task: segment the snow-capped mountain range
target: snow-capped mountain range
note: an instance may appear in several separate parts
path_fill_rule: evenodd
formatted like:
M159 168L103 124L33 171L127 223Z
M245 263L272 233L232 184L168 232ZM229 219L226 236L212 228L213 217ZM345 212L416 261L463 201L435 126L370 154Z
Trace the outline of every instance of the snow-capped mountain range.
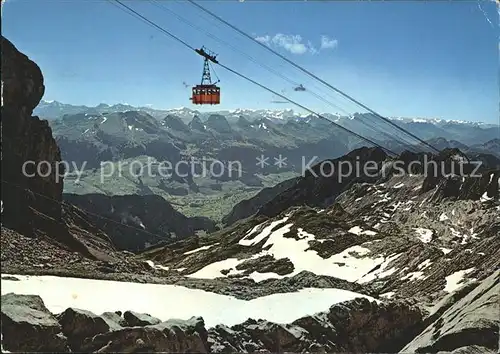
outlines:
M201 117L213 114L219 114L228 118L244 116L246 118L260 118L264 117L272 119L279 119L284 120L310 117L315 116L309 113L299 112L289 108L285 109L247 109L241 108L230 110L215 110L208 112L204 112L186 107L182 107L169 109L158 109L148 106L137 107L124 103L120 103L111 105L102 103L94 107L67 104L52 100L48 101L42 100L35 109L34 113L46 119L57 119L66 114L85 113L90 113L93 111L101 113L107 113L132 110L135 111L144 111L154 116L160 115L161 118L168 114L175 115L181 118L192 118L196 115ZM485 127L498 127L499 125L481 122L458 120L446 120L438 118L410 117L387 117L393 121L398 121L408 123L428 123L437 125L458 124ZM351 116L343 115L339 113L321 112L320 114L334 121L339 121L343 119L353 119L366 114L360 113L355 113Z
M250 109L216 110L205 112L185 107L169 109L157 109L150 107L135 107L125 103L110 105L102 103L94 107L69 105L55 101L43 101L35 108L34 113L42 118L50 120L57 120L66 115L72 115L83 113L90 115L104 115L116 112L137 111L144 112L161 121L167 116L176 116L187 124L197 117L202 121L206 121L212 115L222 116L230 123L236 122L242 117L251 122L258 120L267 119L276 124L284 124L289 121L297 121L318 124L319 120L313 115L288 109L275 110L267 109ZM391 121L424 140L443 138L456 141L468 145L482 144L500 137L500 125L484 123L433 118L389 117ZM330 112L321 114L321 116L341 126L371 139L386 140L397 132L394 127L368 113L355 113L350 116Z

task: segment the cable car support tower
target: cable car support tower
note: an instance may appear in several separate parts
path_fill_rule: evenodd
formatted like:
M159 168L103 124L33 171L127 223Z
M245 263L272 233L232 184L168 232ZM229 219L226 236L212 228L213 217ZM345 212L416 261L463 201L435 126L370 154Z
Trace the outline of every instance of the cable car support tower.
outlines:
M220 104L220 88L216 84L220 81L217 76L214 70L214 73L217 78L217 82L212 82L210 70L210 61L216 64L220 64L216 58L216 54L210 52L203 47L194 50L204 58L204 63L201 82L200 85L193 87L193 94L190 100L195 104Z

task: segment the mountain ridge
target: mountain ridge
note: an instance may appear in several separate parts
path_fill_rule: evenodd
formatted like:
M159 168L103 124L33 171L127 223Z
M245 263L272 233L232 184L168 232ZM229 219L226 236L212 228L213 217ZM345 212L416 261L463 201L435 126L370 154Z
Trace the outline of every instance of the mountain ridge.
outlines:
M43 117L44 115L40 113L50 107L57 107L64 112L64 108L79 110L83 110L76 113L85 113L86 110L123 111L129 110L133 111L158 112L166 112L182 114L199 115L206 115L215 114L228 115L237 117L242 116L247 116L251 117L257 115L266 116L266 114L273 118L295 117L304 118L313 117L314 115L310 113L299 113L290 108L286 109L249 109L241 108L229 110L213 110L209 112L201 112L195 109L185 107L166 109L168 108L159 109L148 106L134 106L127 104L120 103L112 104L106 104L102 103L93 107L91 106L66 104L58 101L49 101L41 100L39 105L35 108L35 112ZM498 127L500 124L489 123L482 121L471 121L436 118L414 117L388 116L387 118L393 121L397 121L417 123L446 124L461 124ZM329 118L336 117L334 120L341 118L347 118L348 116L337 113L324 112L320 112L321 115L329 116ZM348 118L353 119L359 116L372 114L355 112ZM61 113L56 117L44 117L55 119L62 117L65 113Z

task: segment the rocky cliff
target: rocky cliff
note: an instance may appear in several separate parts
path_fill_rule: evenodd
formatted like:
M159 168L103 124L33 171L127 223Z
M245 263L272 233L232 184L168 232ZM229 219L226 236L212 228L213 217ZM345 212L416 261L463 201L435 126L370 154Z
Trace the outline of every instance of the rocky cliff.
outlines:
M61 208L63 180L57 176L55 167L61 159L59 150L47 121L30 116L42 97L45 89L43 77L39 66L17 50L11 42L2 37L2 69L3 103L1 108L2 142L2 199L4 207L2 218L3 225L19 231L24 234L32 234L37 227L37 211L57 221L61 220ZM23 174L23 164L32 160L35 164L46 163L46 169L49 165L52 171L42 170L38 174L32 163ZM33 177L26 177L33 174Z
M6 235L23 235L29 237L44 238L70 251L75 251L85 256L93 258L98 257L96 251L113 252L114 248L106 234L89 223L85 212L62 202L63 181L64 169L61 163L61 154L47 122L31 115L44 93L44 80L40 68L24 54L20 53L10 41L2 37L2 76L3 98L1 110L2 148L2 242L11 238ZM4 253L2 251L2 261L8 261Z

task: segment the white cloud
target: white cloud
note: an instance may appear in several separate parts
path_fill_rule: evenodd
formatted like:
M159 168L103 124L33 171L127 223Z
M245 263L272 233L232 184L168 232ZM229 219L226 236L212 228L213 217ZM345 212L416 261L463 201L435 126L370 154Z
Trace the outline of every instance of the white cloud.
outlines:
M316 54L320 51L316 49L311 42L312 41L308 41L309 50L311 54Z
M261 36L255 37L255 41L256 40L260 42L265 44L269 44L269 43L271 39L272 38L268 35L264 35L266 36Z
M303 54L309 51L310 47L306 44L302 42L302 37L299 35L289 35L278 33L272 39L272 43L277 46L285 49L293 54Z
M310 40L306 41L299 35L278 33L273 36L267 35L259 36L255 37L255 40L266 45L282 48L293 54L301 55L306 53L313 54L318 54L321 50L328 49L333 49L337 47L338 43L337 39L331 39L326 36L321 36L321 43L319 48L315 47Z
M329 36L323 35L321 37L321 44L320 49L332 49L337 48L338 44L338 40L327 37Z

